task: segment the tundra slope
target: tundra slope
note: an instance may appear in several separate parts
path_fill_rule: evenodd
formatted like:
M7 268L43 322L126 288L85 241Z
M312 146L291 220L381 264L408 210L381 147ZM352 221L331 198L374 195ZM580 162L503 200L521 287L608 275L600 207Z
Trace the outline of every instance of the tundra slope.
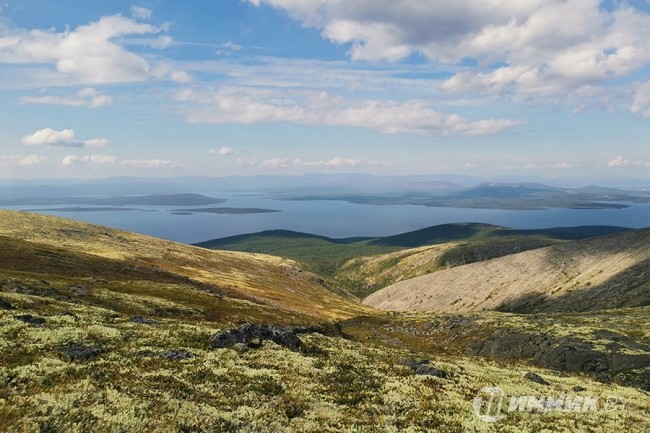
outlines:
M620 234L554 245L481 262L473 263L395 283L365 298L363 304L385 310L398 311L431 311L461 313L484 310L499 310L520 312L586 311L607 308L642 306L650 304L650 228Z
M301 270L294 261L266 255L236 252L214 251L127 232L65 219L28 213L0 210L0 255L3 273L10 278L34 280L35 287L44 285L40 280L50 280L54 276L58 282L50 287L61 295L66 294L71 286L81 286L100 306L109 297L116 298L116 291L125 292L143 290L154 296L166 298L184 298L189 305L203 298L215 315L234 310L253 317L262 310L280 317L307 320L333 320L373 311L352 300L335 295L324 287L317 276Z

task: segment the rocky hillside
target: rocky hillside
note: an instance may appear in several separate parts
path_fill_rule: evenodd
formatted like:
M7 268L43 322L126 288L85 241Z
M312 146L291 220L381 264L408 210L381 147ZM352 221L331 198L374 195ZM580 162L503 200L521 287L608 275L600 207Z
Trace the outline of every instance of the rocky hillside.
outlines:
M519 312L548 311L582 311L616 307L649 305L650 301L650 228L626 233L554 245L490 260L469 264L414 278L391 285L367 297L363 304L386 310L407 311L467 312L494 309Z

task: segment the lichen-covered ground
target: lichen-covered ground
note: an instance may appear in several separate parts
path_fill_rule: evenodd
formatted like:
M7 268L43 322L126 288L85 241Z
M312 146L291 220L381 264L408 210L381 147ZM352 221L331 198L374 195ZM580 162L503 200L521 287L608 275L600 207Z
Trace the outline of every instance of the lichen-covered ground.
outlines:
M0 310L0 431L7 432L377 432L571 432L650 432L650 395L632 388L600 383L583 376L557 374L523 365L455 355L417 353L384 345L372 345L316 333L299 335L308 349L295 352L267 341L258 350L244 347L213 349L209 337L238 324L209 322L199 316L181 315L177 318L154 316L155 309L142 309L143 315L134 317L124 311L43 296L15 293L7 290L0 293L4 305ZM499 422L481 421L473 409L473 401L485 386L499 386L507 396L578 396L596 398L599 411L559 411L507 412ZM428 356L431 366L444 372L446 377L419 375L403 363L405 359L417 360ZM541 385L524 377L529 370L542 376L551 385ZM603 405L613 395L621 405ZM138 297L129 301L142 302Z

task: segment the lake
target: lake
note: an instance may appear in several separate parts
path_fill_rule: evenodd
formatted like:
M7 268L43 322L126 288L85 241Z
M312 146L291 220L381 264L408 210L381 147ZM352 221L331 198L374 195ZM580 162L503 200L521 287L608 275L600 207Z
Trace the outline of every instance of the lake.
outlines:
M407 205L383 206L354 204L338 201L283 201L257 195L237 195L216 191L200 191L201 194L227 199L226 203L204 207L240 207L277 209L283 212L234 215L223 215L207 213L197 213L189 215L173 215L167 211L181 206L133 206L145 210L125 211L70 212L42 212L48 214L99 224L185 243L193 243L228 236L274 229L285 229L333 237L386 236L446 223L463 222L481 222L522 229L586 225L613 225L634 228L650 227L650 204L635 204L625 209L588 209L510 210L442 208ZM50 208L57 206L5 206L14 210ZM197 209L202 206L190 206Z

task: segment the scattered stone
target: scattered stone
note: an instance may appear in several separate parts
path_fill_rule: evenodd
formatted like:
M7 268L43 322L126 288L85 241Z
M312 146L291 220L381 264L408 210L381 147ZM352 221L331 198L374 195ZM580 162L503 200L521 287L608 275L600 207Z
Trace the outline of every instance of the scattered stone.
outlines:
M19 320L34 326L40 326L44 324L45 324L46 320L45 318L31 315L32 314L26 314L22 315L14 316L15 319Z
M551 384L539 375L535 373L531 372L527 372L525 376L525 377L533 382L543 385L547 386L551 385Z
M415 375L422 375L433 376L441 378L447 378L447 372L444 371L430 365L430 361L425 359L424 360L404 359L400 361L402 365L409 367Z
M295 330L291 329L280 328L272 325L256 324L245 323L238 328L218 333L211 337L211 343L214 348L229 348L237 344L243 344L251 348L259 348L265 340L271 340L277 344L293 351L297 351L304 348L303 342L299 339Z
M571 389L575 392L581 392L586 391L586 388L585 388L581 386L575 386Z
M89 293L89 286L87 285L72 285L74 286L70 286L69 291L71 295L78 296L87 296Z
M161 352L154 352L150 350L146 350L139 353L139 355L147 357L160 357L165 358L169 360L176 361L187 359L194 357L194 354L187 351L179 350L173 350Z
M16 308L9 302L1 298L0 299L0 309L9 310L15 310Z
M195 356L191 353L186 351L180 350L170 350L172 351L160 352L159 356L175 361L187 359L194 357Z
M60 352L67 361L72 362L80 362L87 361L100 355L106 352L106 350L100 347L96 346L94 347L90 346L86 346L80 343L71 342L65 345L66 346L61 347Z
M423 359L425 360L404 359L403 358L400 362L401 364L406 366L410 368L414 372L421 366L429 363L429 360Z
M443 378L443 379L447 378L447 373L444 371L427 364L422 364L415 370L415 374L418 375L434 376L439 378Z
M130 322L135 323L137 323L149 325L154 325L155 323L155 321L151 319L144 318L140 316L133 316L132 318L131 316Z

